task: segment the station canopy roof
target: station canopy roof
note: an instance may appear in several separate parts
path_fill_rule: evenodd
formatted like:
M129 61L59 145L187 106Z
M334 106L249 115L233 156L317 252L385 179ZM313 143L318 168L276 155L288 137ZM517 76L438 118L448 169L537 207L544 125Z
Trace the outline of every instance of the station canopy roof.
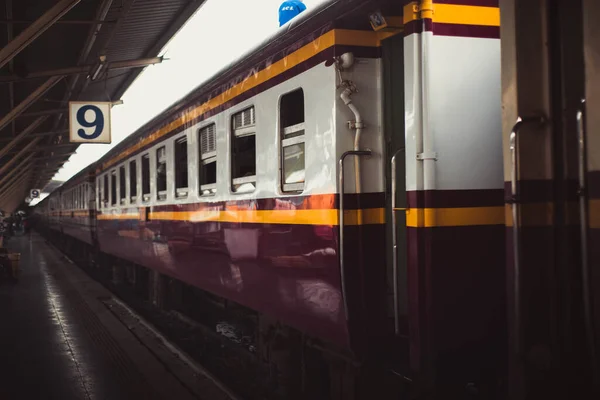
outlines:
M158 56L162 48L199 8L206 0L0 0L0 153L0 210L11 212L21 204L31 188L44 188L78 146L68 143L68 102L80 100L89 101L118 101L145 66L162 62Z

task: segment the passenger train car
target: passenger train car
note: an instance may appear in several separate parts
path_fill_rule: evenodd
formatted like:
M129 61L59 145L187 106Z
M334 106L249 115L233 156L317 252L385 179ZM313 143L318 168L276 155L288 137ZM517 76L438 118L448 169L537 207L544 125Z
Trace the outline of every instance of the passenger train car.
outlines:
M254 322L261 358L284 371L295 361L292 349L310 343L327 359L342 360L343 367L328 361L332 393L347 400L356 394L349 388L364 385L363 370L372 365L408 384L413 392L459 396L475 388L482 393L496 393L505 363L505 237L500 82L499 8L496 0L403 1L332 1L304 13L121 142L105 156L70 180L36 207L45 229L86 252L109 260L104 267L132 282L146 273L151 300L160 305L173 293L160 288L165 280L200 290L228 307L241 306ZM279 338L278 347L290 350L284 361L274 356L272 334Z

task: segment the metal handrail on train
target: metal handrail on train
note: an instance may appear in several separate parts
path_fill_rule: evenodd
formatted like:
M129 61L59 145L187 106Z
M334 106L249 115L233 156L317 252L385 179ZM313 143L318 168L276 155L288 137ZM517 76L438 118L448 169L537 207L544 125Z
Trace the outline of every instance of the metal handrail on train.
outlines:
M592 307L592 301L590 277L588 253L588 226L587 193L586 170L586 147L585 124L585 99L582 99L581 106L576 115L577 125L578 147L578 191L580 211L581 257L581 265L583 296L584 314L585 326L592 366L593 376L597 377L598 364L594 334Z
M339 228L340 232L339 247L339 251L341 286L343 302L346 320L350 319L349 318L346 290L345 268L344 259L344 196L345 195L344 188L344 161L347 156L369 156L373 153L369 148L364 150L359 150L347 151L340 156L339 163L339 183L338 181L339 189Z
M519 132L524 125L533 124L543 124L545 121L544 117L538 116L532 116L523 118L518 117L516 122L511 131L509 139L509 146L511 157L511 201L512 205L513 237L514 277L513 283L514 285L514 306L515 328L516 333L515 338L516 342L515 347L520 354L520 333L521 329L520 308L520 288L521 284L520 277L521 270L520 259L520 234L519 225L520 217L518 185L518 169L519 147Z
M392 226L392 236L393 252L392 256L393 280L394 313L394 322L395 334L399 335L399 310L398 299L399 295L398 278L397 242L397 232L396 211L406 211L406 209L400 209L396 207L397 182L396 181L396 158L400 153L405 152L406 148L401 148L395 152L391 159L391 204Z

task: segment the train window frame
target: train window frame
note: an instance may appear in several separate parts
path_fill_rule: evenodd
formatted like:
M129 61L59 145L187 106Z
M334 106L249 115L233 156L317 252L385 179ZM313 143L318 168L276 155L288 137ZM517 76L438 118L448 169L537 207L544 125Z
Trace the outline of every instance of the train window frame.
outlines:
M175 197L178 199L187 198L189 193L190 180L189 161L189 146L190 144L186 133L183 135L178 137L173 140L173 156L174 154L173 162L175 190ZM183 171L178 168L183 166L185 171L186 181L185 186L179 186L180 180L179 174ZM185 157L185 163L181 163L178 148ZM183 142L185 145L180 147Z
M126 164L123 164L119 166L118 186L119 184L119 193L118 197L120 205L125 205L127 200L127 187L126 189L127 181L127 175Z
M150 202L151 198L151 169L152 171L150 152L143 154L140 158L141 163L140 169L141 167L141 184L142 182L141 188L142 202L146 203ZM147 177L144 176L144 170L145 172L144 166L147 161ZM146 184L148 191L146 193L145 189Z
M109 198L111 207L117 207L118 204L117 199L118 201L117 190L118 185L117 178L117 169L115 168L110 171L110 194Z
M279 99L278 110L278 127L280 143L279 150L279 172L280 188L283 193L300 193L304 191L306 180L306 106L304 89L299 87L281 95ZM286 183L286 164L285 166L286 149L301 145L302 150L303 164L303 170L304 176L302 182L296 182ZM302 114L302 121L291 118L293 123L286 122L289 117L284 117L287 109L285 102L286 99L298 94L299 92L301 96ZM289 107L295 106L299 103L291 103Z
M155 177L156 197L157 201L167 201L168 177L168 166L167 147L165 143L163 145L155 149L155 169ZM164 166L164 189L160 191L159 184L159 169L162 163ZM159 154L160 151L163 154Z
M128 167L129 185L129 198L130 204L135 204L137 200L138 181L137 170L137 158L133 158L127 162ZM133 168L131 167L133 163Z
M214 196L217 191L217 154L218 156L217 147L216 123L213 122L198 129L198 171L198 180L199 196ZM204 183L205 177L204 173L206 166L211 164L214 164L215 172L214 182L210 183ZM203 135L205 132L207 137L209 136L207 140L203 141ZM213 137L213 145L212 147L210 137L211 133ZM206 142L206 146L202 145Z
M230 119L231 138L230 149L230 192L233 194L247 194L255 192L257 188L257 135L256 110L254 104L243 108L238 111L232 113ZM236 139L247 138L254 138L254 175L235 177L236 166L236 150L235 145ZM236 117L243 116L248 111L250 111L250 123L236 128ZM247 184L252 184L252 190L239 190Z

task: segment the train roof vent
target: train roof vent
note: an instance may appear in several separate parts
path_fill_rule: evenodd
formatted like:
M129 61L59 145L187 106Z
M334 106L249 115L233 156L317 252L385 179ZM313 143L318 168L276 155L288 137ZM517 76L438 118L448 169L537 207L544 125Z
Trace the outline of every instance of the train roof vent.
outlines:
M255 124L255 116L254 107L250 107L234 115L234 129L238 130L237 129L246 127L251 126Z
M204 155L216 152L216 124L212 124L206 127L205 127L200 130L200 136L201 154Z

